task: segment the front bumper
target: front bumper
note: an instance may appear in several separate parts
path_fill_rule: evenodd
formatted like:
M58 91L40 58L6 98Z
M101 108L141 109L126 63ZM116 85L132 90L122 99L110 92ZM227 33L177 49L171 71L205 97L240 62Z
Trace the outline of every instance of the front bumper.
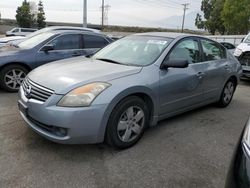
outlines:
M250 79L250 66L242 66L242 73L241 78L246 79Z
M109 104L95 105L91 105L90 107L72 108L64 107L60 107L55 104L59 101L62 96L54 94L44 103L31 99L30 100L25 97L22 86L19 91L19 97L18 101L19 105L19 110L22 117L29 127L39 134L48 139L55 142L65 144L81 144L98 143L103 142L104 138L105 131L107 119L106 109Z

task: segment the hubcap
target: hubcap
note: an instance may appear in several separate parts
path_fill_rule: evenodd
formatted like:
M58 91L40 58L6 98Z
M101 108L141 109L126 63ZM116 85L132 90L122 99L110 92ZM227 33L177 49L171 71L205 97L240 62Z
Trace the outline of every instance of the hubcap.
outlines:
M133 107L130 107L122 114L118 123L117 130L118 136L121 141L126 142L130 142L136 139L140 134L142 132L145 120L145 116L143 110L139 107L135 106L131 106Z
M228 82L224 90L224 95L223 100L224 98L225 103L229 103L233 95L234 91L234 84L232 82Z
M18 90L21 85L21 84L26 76L26 73L23 71L19 69L13 69L11 70L5 74L4 81L7 87L9 87L11 89Z

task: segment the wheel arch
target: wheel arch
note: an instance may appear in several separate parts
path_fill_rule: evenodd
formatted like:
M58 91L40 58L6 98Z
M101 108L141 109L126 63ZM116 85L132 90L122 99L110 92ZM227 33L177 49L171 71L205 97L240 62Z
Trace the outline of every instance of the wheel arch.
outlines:
M8 66L15 65L19 65L24 67L30 72L32 69L30 66L22 62L9 62L11 63L7 63L1 66L0 69L2 69Z
M156 125L158 120L157 116L158 112L157 108L158 104L154 93L148 88L144 87L132 87L121 92L110 102L106 110L103 121L102 120L102 125L100 128L98 135L98 139L100 142L104 141L105 136L106 134L106 130L108 123L109 118L113 110L119 103L120 102L125 99L132 96L136 96L140 98L145 102L149 109L150 117L150 121L149 125L151 126Z

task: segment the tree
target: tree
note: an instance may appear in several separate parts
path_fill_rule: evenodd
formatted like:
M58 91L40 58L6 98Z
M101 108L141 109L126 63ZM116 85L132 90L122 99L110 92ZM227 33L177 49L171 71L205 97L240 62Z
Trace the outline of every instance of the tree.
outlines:
M195 25L198 27L196 28L208 30L210 33L214 35L216 32L216 31L220 33L220 34L224 34L225 30L225 28L223 24L223 19L222 21L221 13L223 9L225 0L202 0L201 6L201 10L204 14L204 16L205 20L202 20L202 18L200 14L197 14L195 22Z
M16 20L19 26L21 27L25 27L29 28L33 26L34 26L35 22L34 16L31 12L30 6L28 2L26 1L28 0L24 0L22 3L22 6L18 7L16 11L17 15L16 13Z
M249 0L242 0L238 1L232 0L225 0L224 8L223 9L222 14L222 18L224 22L224 25L230 34L245 34L249 31L250 27L250 4Z
M38 8L37 19L37 25L38 29L44 28L46 25L46 21L45 23L46 17L45 19L45 14L42 1L40 0L38 4Z

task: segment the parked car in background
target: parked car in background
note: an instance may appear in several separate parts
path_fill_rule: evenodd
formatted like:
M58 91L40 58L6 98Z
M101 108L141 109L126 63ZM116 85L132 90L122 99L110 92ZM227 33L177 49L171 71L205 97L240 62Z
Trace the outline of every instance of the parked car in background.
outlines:
M241 135L237 145L234 152L231 162L226 181L226 185L225 188L249 188L250 186L250 119L249 119Z
M20 41L26 38L23 36L11 36L9 37L0 38L0 47L2 47L8 44L11 44L11 42Z
M228 42L220 42L227 50L233 54L234 54L235 49L236 49L235 45L232 44Z
M250 32L244 39L240 45L238 45L234 53L234 54L238 59L241 64L243 69L243 73L241 78L244 79L250 79Z
M25 36L14 36L2 38L2 40L0 37L0 48L1 46L10 45L16 45L21 42L28 38L29 38L44 32L47 32L55 30L70 30L75 31L73 30L80 31L85 31L97 33L100 33L100 30L88 28L79 27L63 26L50 26L36 31ZM1 42L2 41L4 42Z
M8 91L14 92L18 90L23 80L29 71L37 67L46 63L62 59L78 56L85 56L91 54L110 43L113 40L104 35L91 32L74 31L64 30L55 30L57 31L43 32L27 39L17 45L7 46L0 48L0 87Z
M25 36L33 32L37 31L37 29L31 28L15 28L11 29L12 30L6 32L6 36Z
M28 74L19 91L19 98L18 102L20 111L23 118L32 129L41 135L52 141L66 144L97 143L105 141L115 148L126 148L135 144L142 136L145 129L149 126L156 125L160 120L215 102L222 107L226 107L231 101L238 82L238 76L242 69L236 58L217 42L202 37L176 33L144 33L126 37L116 41L99 51L92 58L77 58L59 61L39 67Z

